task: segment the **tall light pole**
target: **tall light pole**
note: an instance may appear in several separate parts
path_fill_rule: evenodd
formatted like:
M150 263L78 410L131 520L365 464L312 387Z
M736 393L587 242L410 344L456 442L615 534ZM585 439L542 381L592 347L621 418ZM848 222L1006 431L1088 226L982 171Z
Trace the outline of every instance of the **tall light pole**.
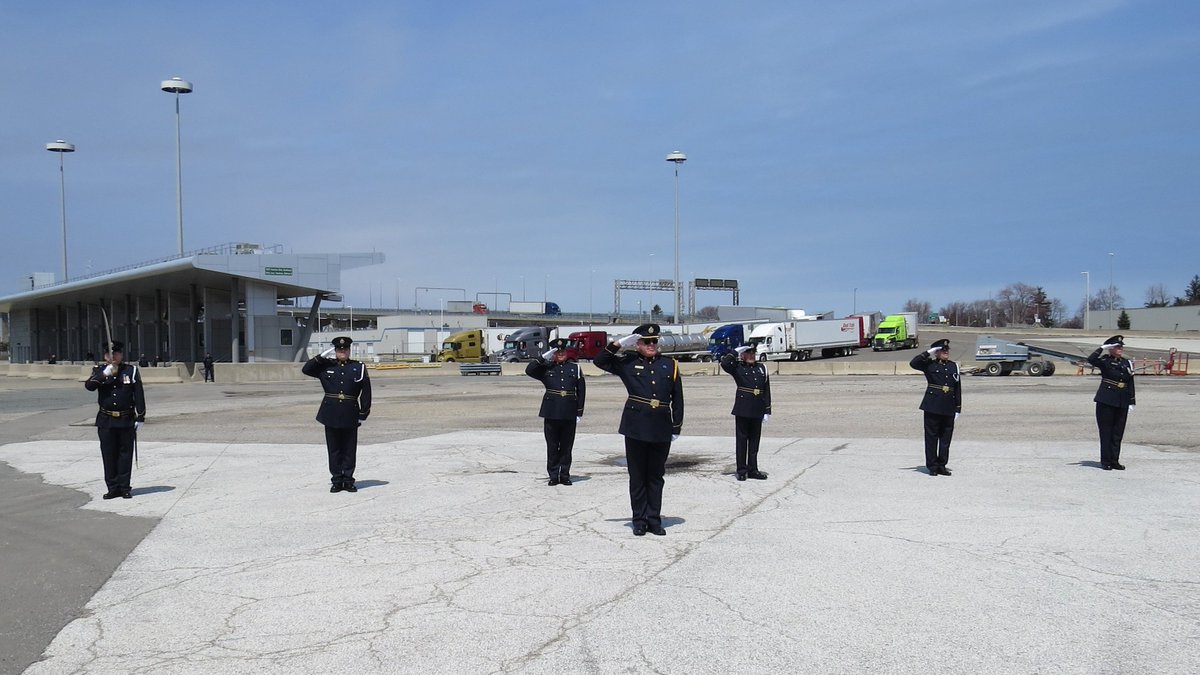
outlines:
M653 289L654 267L654 253L649 253L649 268L648 281L650 282L648 285L648 299L647 297L648 306L653 307Z
M348 306L349 312L349 330L353 332L353 305Z
M682 323L682 291L680 287L679 270L679 232L680 228L679 189L679 166L687 160L686 156L683 152L676 150L666 155L666 161L674 163L675 189L675 216L674 239L674 283L675 305L675 323Z
M61 220L62 246L62 281L68 281L68 271L67 237L66 222L65 199L65 173L63 157L64 153L71 153L75 151L75 145L60 139L46 145L46 150L58 154L60 161Z
M1085 292L1084 315L1083 329L1086 330L1089 328L1090 294L1090 273L1086 271L1081 272L1085 279Z
M852 316L857 313L857 290L856 286L853 290Z
M546 303L548 300L548 279L549 275L547 273L544 277L544 288L543 303Z
M1115 254L1111 252L1109 253L1110 263L1110 273L1109 296L1109 311L1110 329L1116 326L1113 316L1115 294L1113 280L1113 262Z
M593 281L595 270L591 268L589 275L589 331L592 331L593 315Z
M192 84L178 77L174 77L161 82L161 89L166 92L175 94L177 162L177 203L178 225L177 235L178 253L181 257L184 253L181 164L180 104L179 95L193 92Z

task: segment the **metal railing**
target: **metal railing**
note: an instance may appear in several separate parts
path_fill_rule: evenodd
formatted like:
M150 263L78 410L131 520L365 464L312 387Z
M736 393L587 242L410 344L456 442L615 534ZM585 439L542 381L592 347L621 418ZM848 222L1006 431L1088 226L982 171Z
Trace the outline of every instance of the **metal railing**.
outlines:
M264 246L242 242L229 242L222 244L203 248L132 264L97 272L80 275L31 289L36 290L54 287L78 281L105 276L129 270L137 269L176 260L192 257L198 255L274 254L281 254L283 250L283 244Z

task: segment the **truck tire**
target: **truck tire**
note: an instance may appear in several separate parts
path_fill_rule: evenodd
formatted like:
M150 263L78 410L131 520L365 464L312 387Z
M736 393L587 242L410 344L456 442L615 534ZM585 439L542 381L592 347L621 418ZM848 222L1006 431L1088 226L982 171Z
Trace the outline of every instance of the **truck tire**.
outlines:
M456 362L454 361L456 360L452 357L448 357L443 360L443 362L450 363Z
M1050 376L1054 374L1056 369L1054 362L1048 360L1045 364L1045 368L1043 372L1043 376Z
M986 373L991 376L996 376L1000 375L1002 371L1002 367L1000 363L996 362L988 363L985 369Z
M1029 361L1026 367L1026 371L1027 375L1036 377L1042 375L1044 370L1044 366L1042 362L1036 361Z

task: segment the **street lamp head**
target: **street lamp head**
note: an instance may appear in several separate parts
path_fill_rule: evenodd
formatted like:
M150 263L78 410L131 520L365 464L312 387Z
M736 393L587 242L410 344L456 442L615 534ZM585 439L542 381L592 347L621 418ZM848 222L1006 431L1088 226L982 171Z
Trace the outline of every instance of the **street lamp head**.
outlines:
M670 153L666 156L666 161L673 162L677 165L681 164L686 161L687 157L683 152L677 150Z
M60 139L54 142L46 144L46 150L51 152L66 153L74 152L76 147L72 144Z
M193 92L193 87L191 83L178 77L175 77L161 82L161 89L165 92L179 94L185 94Z

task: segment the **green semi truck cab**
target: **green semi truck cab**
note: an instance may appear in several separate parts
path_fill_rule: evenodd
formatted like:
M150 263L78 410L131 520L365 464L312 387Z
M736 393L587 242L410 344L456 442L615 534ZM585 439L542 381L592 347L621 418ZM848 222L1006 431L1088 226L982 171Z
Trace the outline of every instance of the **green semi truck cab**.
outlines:
M917 317L915 312L906 312L899 314L889 315L880 322L871 344L873 351L904 349L914 348L918 346L918 332Z

